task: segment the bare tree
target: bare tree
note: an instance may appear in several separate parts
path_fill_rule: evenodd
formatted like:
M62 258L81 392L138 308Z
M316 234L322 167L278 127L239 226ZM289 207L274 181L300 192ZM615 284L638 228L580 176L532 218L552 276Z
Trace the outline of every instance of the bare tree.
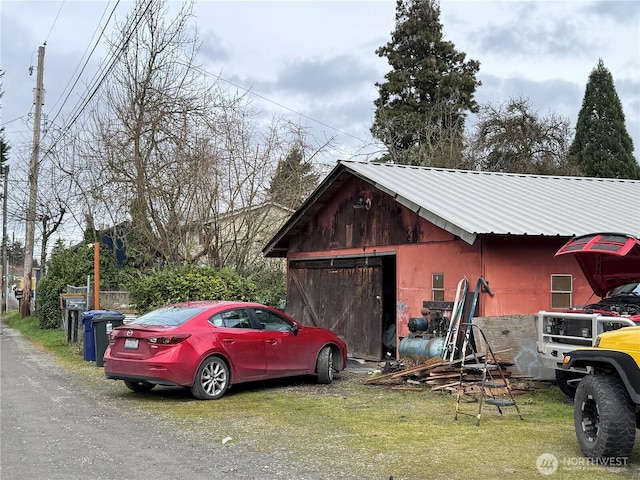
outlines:
M39 262L35 261L36 256L34 255L34 264L39 264L42 274L46 272L47 253L50 239L62 226L68 209L70 195L72 191L70 179L63 171L58 168L58 161L55 152L46 145L46 135L41 148L43 153L39 163L39 185L35 207L36 229L40 234L34 238L36 245L39 241ZM11 208L7 214L16 225L24 224L26 217L24 207L26 192L24 188L12 188L12 193L9 197ZM16 162L16 172L26 175L26 168L27 162ZM17 156L26 156L26 152L16 151Z
M188 27L191 16L191 4L187 2L173 19L167 19L162 2L152 2L148 8L123 22L118 36L112 40L113 50L119 52L109 83L104 86L92 114L91 141L85 141L80 156L83 165L75 165L76 177L82 168L86 209L92 211L104 205L113 224L128 221L127 252L141 267L161 262L206 261L212 265L246 271L253 260L258 229L265 227L276 228L273 220L256 215L257 209L266 203L269 183L278 161L299 138L296 129L276 118L265 128L245 96L223 90L218 83L208 85L203 71L195 63L198 46L197 37L189 35ZM123 48L122 38L129 39Z
M568 119L553 113L541 118L532 108L528 100L521 97L511 98L506 104L496 106L490 104L482 106L479 115L479 120L468 144L467 155L470 163L480 170L538 174L573 175L580 173L567 156L571 140L571 132Z
M42 276L46 273L48 247L53 236L64 228L66 219L73 210L73 206L77 197L79 185L75 178L67 172L60 166L65 164L66 155L74 150L68 148L68 143L66 137L58 137L47 130L43 143L44 151L40 166L40 177L38 197L36 209L37 228L40 234L40 267ZM47 144L51 139L52 145Z
M92 180L97 195L103 194L102 202L112 206L113 217L129 217L133 234L128 245L131 253L145 259L144 264L159 258L164 261L179 261L184 259L184 220L193 216L202 179L208 177L215 164L208 156L206 131L207 115L223 97L214 97L214 89L203 87L201 75L193 63L197 50L197 39L188 36L187 29L193 5L185 3L174 19L167 19L163 2L154 2L133 21L129 19L122 24L118 37L113 40L112 49L120 55L109 83L102 93L101 101L94 112L93 129L94 140L84 154L86 161L94 160L99 166L99 175ZM122 38L129 38L126 48L122 48Z

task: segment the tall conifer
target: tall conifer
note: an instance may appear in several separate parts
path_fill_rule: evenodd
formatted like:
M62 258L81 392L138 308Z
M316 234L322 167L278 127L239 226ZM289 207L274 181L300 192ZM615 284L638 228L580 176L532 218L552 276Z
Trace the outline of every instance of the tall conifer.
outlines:
M581 109L578 116L574 141L570 149L570 154L581 168L583 175L590 177L640 179L640 167L633 154L633 142L625 126L625 118L621 102L616 92L612 75L600 58L596 67L592 70L587 83Z
M478 107L474 97L475 89L481 83L475 79L479 68L479 61L465 60L466 54L455 49L455 45L444 38L440 16L440 4L438 0L397 0L395 28L388 43L375 51L378 56L387 58L392 70L385 75L385 82L375 84L380 94L374 103L376 107L375 118L370 132L385 145L388 152L385 159L399 163L440 166L455 166L450 163L459 161L466 112L476 112Z

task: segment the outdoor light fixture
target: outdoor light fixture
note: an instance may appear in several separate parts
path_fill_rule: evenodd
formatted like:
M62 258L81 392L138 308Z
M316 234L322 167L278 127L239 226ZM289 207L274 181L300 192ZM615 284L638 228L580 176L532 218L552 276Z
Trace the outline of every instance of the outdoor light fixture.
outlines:
M367 198L367 199L362 198L364 197L359 197L358 201L353 206L354 209L358 209L363 208L367 210L370 210L371 206L371 199Z

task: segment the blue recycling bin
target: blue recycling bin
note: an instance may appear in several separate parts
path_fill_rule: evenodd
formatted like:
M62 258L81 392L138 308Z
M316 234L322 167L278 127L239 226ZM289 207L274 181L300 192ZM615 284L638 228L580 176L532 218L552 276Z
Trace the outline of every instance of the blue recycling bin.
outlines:
M96 361L96 347L94 331L93 320L94 317L102 314L113 313L106 310L91 310L82 313L81 323L84 325L84 361Z

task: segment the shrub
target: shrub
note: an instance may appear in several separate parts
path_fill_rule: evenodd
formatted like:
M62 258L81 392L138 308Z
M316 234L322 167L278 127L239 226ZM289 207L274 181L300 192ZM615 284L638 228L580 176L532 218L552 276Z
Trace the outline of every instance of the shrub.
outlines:
M62 241L58 240L53 248L46 274L38 283L36 297L36 314L42 329L59 328L62 317L60 307L60 294L65 292L67 285L83 285L86 281L87 275L93 274L94 262L94 254L93 247L88 245L82 245L73 249L65 247ZM100 245L100 255L101 287L116 285L130 274L129 270L118 267L114 253L105 245Z
M229 269L218 270L211 267L198 267L191 265L184 265L164 268L160 270L154 270L147 275L133 281L129 288L131 301L135 304L139 314L143 313L164 305L188 301L203 300L222 300L255 301L256 297L256 287L254 283Z
M51 275L47 275L38 282L37 295L37 314L41 329L52 329L59 328L61 324L62 315L60 307L60 294L65 291L67 284L65 279Z
M278 308L283 309L286 303L286 275L283 269L277 268L270 268L266 267L256 271L249 278L256 286L256 297L258 302Z

